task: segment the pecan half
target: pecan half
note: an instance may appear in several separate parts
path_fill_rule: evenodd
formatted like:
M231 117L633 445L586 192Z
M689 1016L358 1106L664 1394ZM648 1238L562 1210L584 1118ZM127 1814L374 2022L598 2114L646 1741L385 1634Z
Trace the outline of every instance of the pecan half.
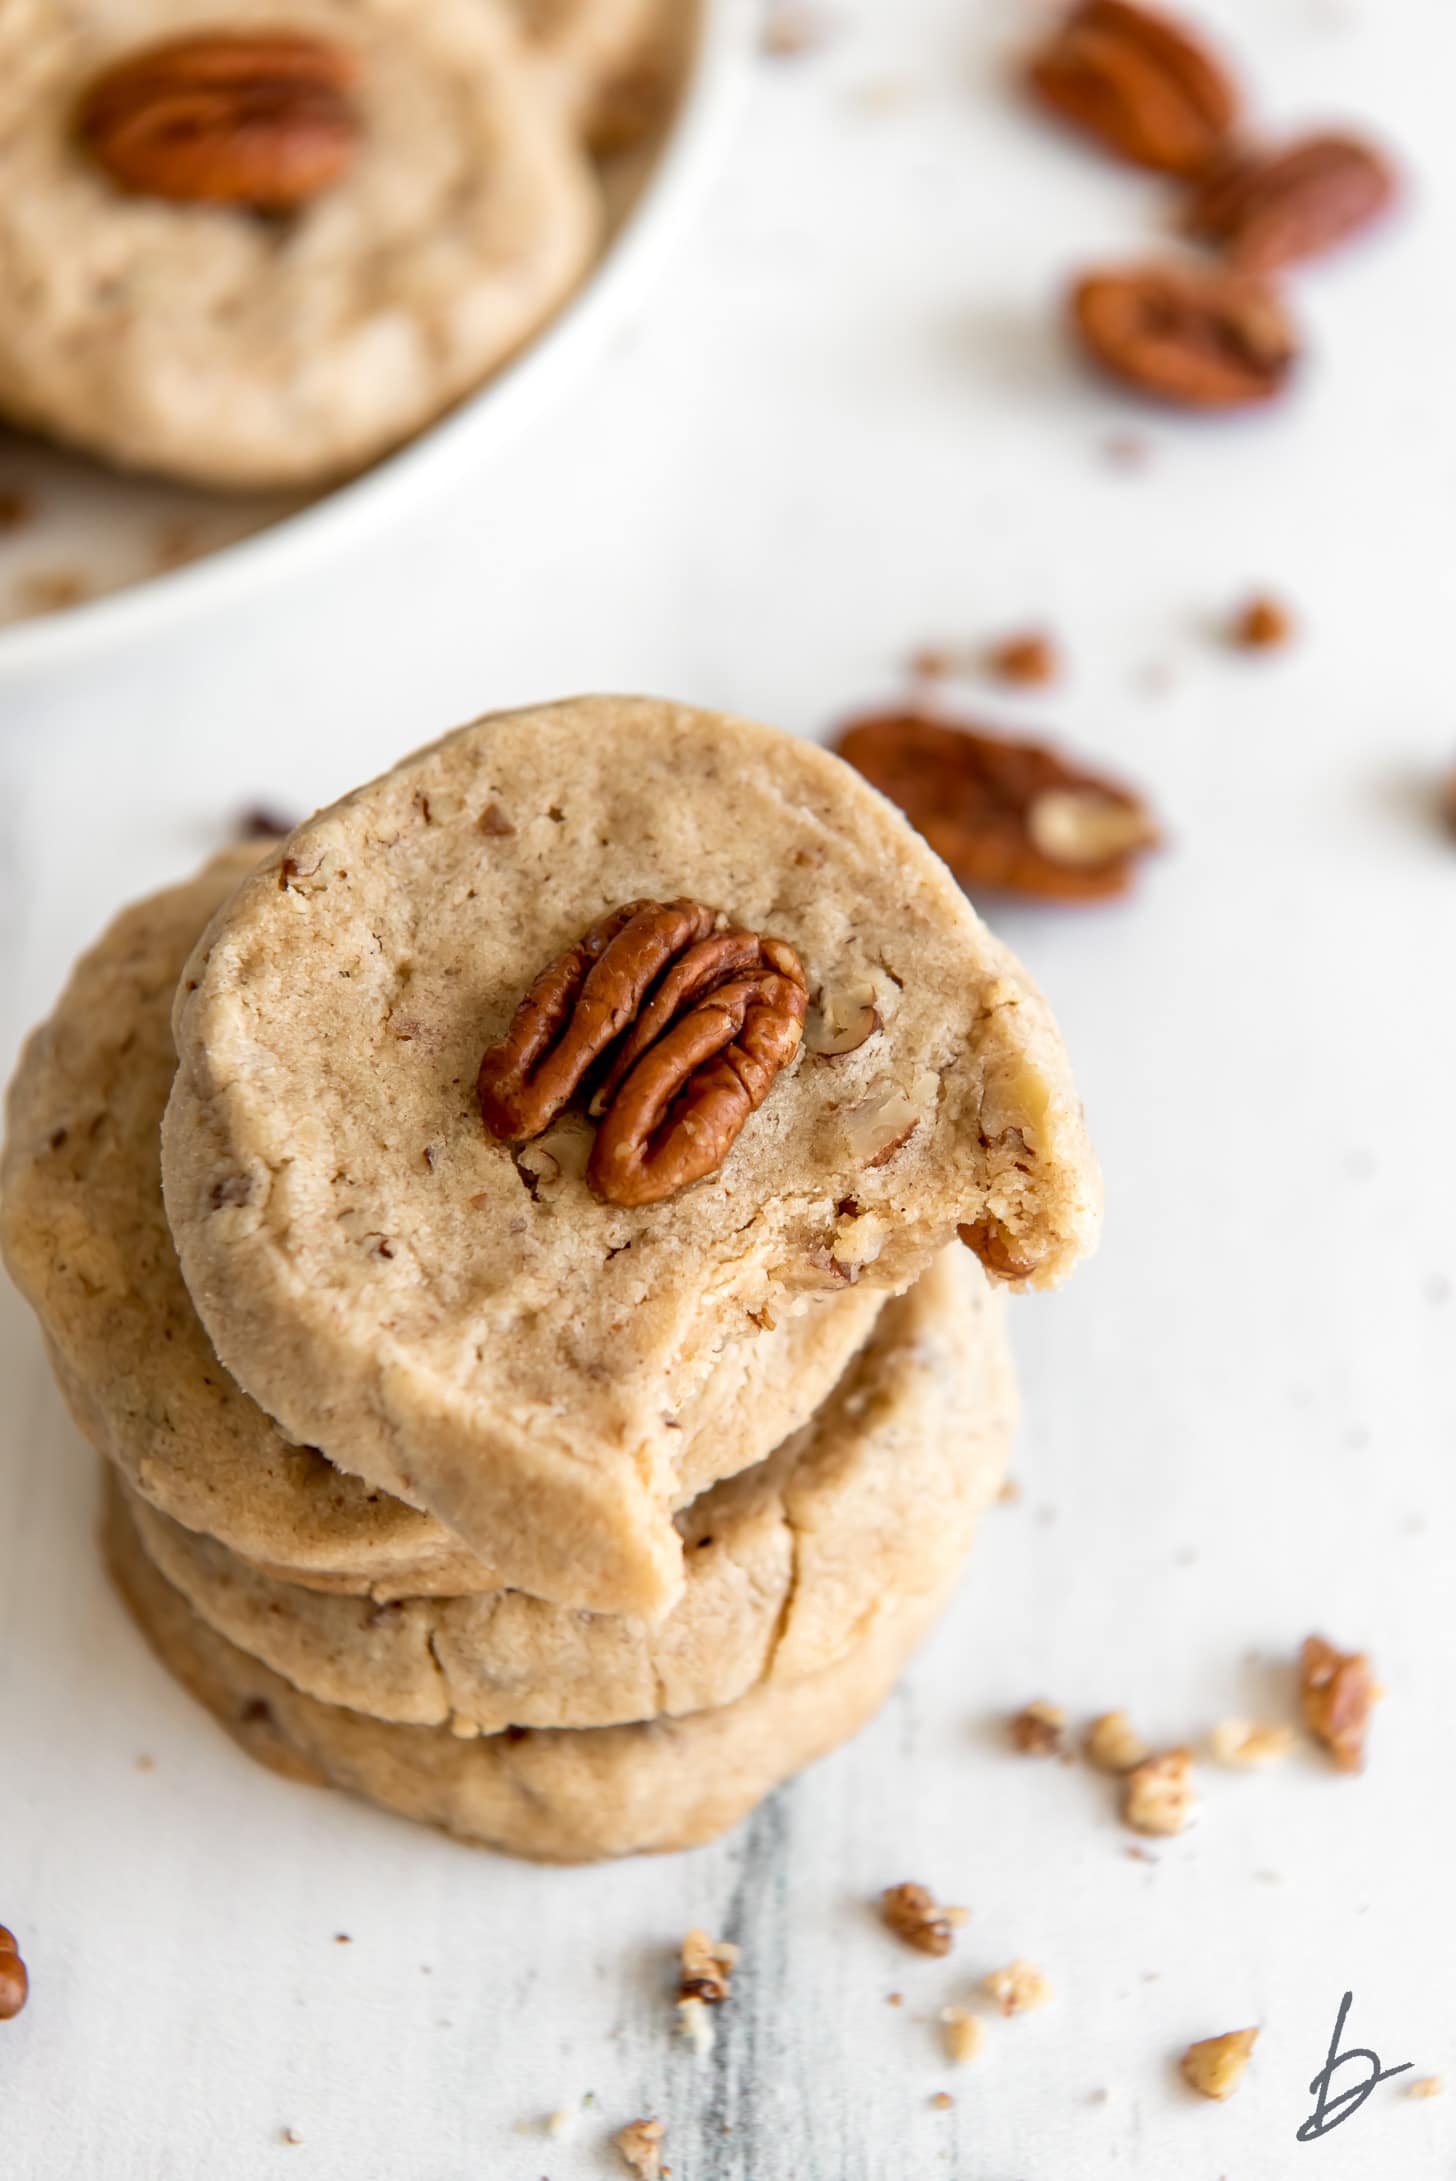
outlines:
M12 2019L22 2011L28 1995L28 1974L13 1934L6 1927L0 1926L0 2021Z
M1363 1769L1367 1734L1371 1713L1382 1695L1366 1653L1344 1654L1317 1633L1305 1639L1299 1658L1299 1688L1301 1711L1307 1730L1326 1748L1338 1769L1354 1773Z
M267 212L292 211L338 179L352 156L359 134L358 117L347 95L357 76L349 52L324 39L277 29L252 32L204 32L152 45L119 61L92 83L77 108L77 133L97 162L123 191L183 202L240 205Z
M717 912L689 900L634 901L609 912L537 978L520 1004L506 1037L481 1058L477 1089L484 1126L497 1139L517 1144L541 1133L583 1087L591 1088L590 1111L602 1121L587 1168L588 1186L605 1201L629 1206L657 1202L716 1169L799 1045L808 1003L804 974L790 946L726 924Z
M1236 157L1211 174L1195 194L1186 220L1189 233L1218 245L1239 270L1262 274L1333 248L1380 215L1394 201L1397 185L1393 168L1374 147L1355 137L1327 133L1308 137L1279 151Z
M1121 0L1080 0L1048 42L1030 58L1027 73L1032 91L1051 112L1091 135L1113 153L1140 166L1182 175L1198 175L1210 164L1233 125L1238 109L1238 93L1223 67L1191 33L1167 17Z
M967 888L992 888L1048 899L1083 901L1114 897L1128 890L1138 857L1157 844L1157 833L1146 807L1133 792L1097 774L1075 767L1052 748L910 712L873 716L853 723L837 737L837 751L901 809Z
M1297 358L1297 338L1278 298L1266 285L1241 274L1154 264L1087 274L1076 284L1071 299L1072 323L1086 352L1103 371L1142 393L1176 406L1209 411L1230 410L1266 402L1283 390Z

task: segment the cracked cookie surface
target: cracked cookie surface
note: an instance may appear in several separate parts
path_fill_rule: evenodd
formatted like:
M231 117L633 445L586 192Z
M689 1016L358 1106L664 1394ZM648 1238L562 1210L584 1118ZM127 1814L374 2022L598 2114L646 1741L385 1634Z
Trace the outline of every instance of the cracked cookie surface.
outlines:
M855 1287L901 1292L964 1227L993 1270L1051 1285L1095 1238L1099 1186L1065 1056L1045 1002L902 817L842 763L814 746L743 720L650 699L598 697L495 715L448 736L305 824L242 885L202 939L181 983L174 1020L179 1064L163 1133L166 1208L189 1289L222 1361L291 1436L432 1512L483 1554L502 1536L539 1557L531 1589L614 1612L661 1614L681 1590L681 1412L738 1348ZM491 1141L474 1106L475 1071L535 974L617 902L689 895L796 949L812 995L804 1044L718 1170L669 1201L632 1209L597 1203L584 1180L593 1124L574 1110L524 1149ZM720 1477L762 1458L746 1434L720 1448ZM866 1025L851 1048L833 1027L847 1018Z

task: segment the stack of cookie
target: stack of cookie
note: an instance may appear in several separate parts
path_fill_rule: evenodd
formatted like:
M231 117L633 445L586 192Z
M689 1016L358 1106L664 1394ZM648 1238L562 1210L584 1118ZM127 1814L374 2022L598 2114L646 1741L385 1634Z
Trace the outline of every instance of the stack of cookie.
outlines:
M710 1838L870 1715L944 1603L1005 1461L1013 1401L996 1288L1054 1282L1094 1238L1098 1186L1061 1047L1043 1002L903 818L837 758L769 729L652 700L592 698L485 719L426 749L262 852L254 843L122 915L80 965L12 1084L4 1174L4 1255L37 1314L75 1420L108 1460L107 1550L122 1593L163 1659L253 1754L293 1776L339 1784L468 1839L550 1860L679 1847Z
M523 347L571 296L601 246L610 216L595 152L650 121L644 82L664 109L685 62L693 12L671 0L427 0L190 0L12 0L0 13L0 136L7 168L0 204L0 416L115 462L227 491L311 490L365 465L435 420Z

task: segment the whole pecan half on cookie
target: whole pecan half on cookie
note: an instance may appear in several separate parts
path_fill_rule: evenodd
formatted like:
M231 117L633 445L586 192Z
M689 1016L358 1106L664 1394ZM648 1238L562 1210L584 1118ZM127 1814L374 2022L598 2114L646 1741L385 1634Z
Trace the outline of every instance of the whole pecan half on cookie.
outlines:
M518 1144L540 1134L582 1088L600 1125L587 1168L587 1184L604 1201L627 1206L654 1204L716 1169L799 1045L808 1004L804 974L792 947L727 924L716 910L683 898L670 903L634 900L609 912L537 977L518 1007L505 1038L482 1057L476 1089L485 1126L497 1139Z
M268 213L294 210L340 178L352 156L360 133L358 116L348 96L358 71L351 53L323 38L279 30L215 31L160 42L122 58L93 82L78 105L76 124L80 140L122 190L182 202L240 205Z
M1038 898L1089 901L1120 895L1129 889L1138 858L1157 844L1157 830L1145 805L1131 790L1071 763L1047 746L912 713L875 715L850 724L836 740L837 752L901 808L965 887L1009 891Z
M1239 273L1187 268L1173 263L1089 273L1076 284L1071 297L1072 324L1086 352L1103 371L1142 393L1177 407L1224 412L1265 402L1282 392L1298 359L1297 337L1277 296L1266 284Z
M1027 66L1028 83L1041 102L1059 117L1088 132L1118 156L1144 167L1186 176L1200 174L1215 157L1237 118L1238 94L1221 63L1188 31L1168 17L1122 0L1081 0Z
M1334 248L1389 208L1398 190L1394 169L1378 150L1360 139L1340 134L1313 135L1272 153L1239 155L1211 173L1193 197L1186 224L1190 234L1220 246L1235 267L1249 273L1265 273Z

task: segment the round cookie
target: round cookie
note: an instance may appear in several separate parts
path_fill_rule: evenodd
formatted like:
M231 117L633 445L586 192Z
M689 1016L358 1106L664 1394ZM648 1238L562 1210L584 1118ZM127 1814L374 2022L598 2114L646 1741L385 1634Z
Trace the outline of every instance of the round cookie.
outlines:
M254 842L224 852L192 880L127 908L77 965L51 1017L29 1040L10 1088L0 1192L0 1245L12 1276L39 1316L59 1383L84 1434L160 1510L292 1581L386 1597L490 1590L513 1576L509 1542L487 1563L434 1518L334 1467L313 1448L291 1443L219 1365L186 1291L162 1207L159 1126L175 1068L170 1015L178 975L199 933L264 852ZM682 1418L687 1492L726 1436L747 1427L759 1459L825 1397L872 1326L881 1298L852 1289L828 1312L802 1315L737 1352Z
M467 1842L546 1862L578 1862L645 1852L670 1852L706 1843L737 1823L773 1788L851 1736L874 1714L947 1600L954 1580L904 1606L872 1612L851 1650L832 1666L792 1683L767 1685L721 1709L633 1725L457 1738L447 1728L393 1725L306 1696L209 1628L150 1562L113 1482L106 1521L107 1559L124 1598L157 1656L251 1756L295 1780L341 1787L409 1818L432 1824Z
M163 1131L166 1206L189 1289L222 1361L293 1437L435 1513L478 1551L511 1536L528 1590L629 1614L660 1613L681 1590L681 1547L670 1510L684 1498L678 1414L733 1348L851 1285L902 1290L963 1227L995 1273L1049 1285L1094 1239L1099 1187L1065 1056L1045 1003L903 817L840 761L812 745L748 722L651 699L597 697L493 716L456 732L306 823L233 896L202 941L179 989L174 1021L180 1063ZM473 1095L478 1064L536 974L617 903L688 895L796 949L818 1008L803 1045L715 1172L672 1199L633 1209L598 1202L583 1179L593 1126L572 1111L517 1153L486 1135ZM718 1475L746 1465L739 1442L722 1446Z
M1003 1476L1015 1403L998 1302L975 1261L958 1246L945 1253L906 1296L887 1304L871 1340L812 1422L763 1464L715 1487L676 1518L686 1551L684 1596L662 1623L572 1612L514 1592L380 1606L313 1593L262 1576L213 1541L181 1528L133 1496L129 1507L149 1557L208 1625L311 1696L383 1719L492 1734L514 1726L588 1728L717 1708L768 1682L792 1680L830 1665L852 1646L865 1617L882 1599L906 1600L938 1586L967 1550L975 1521Z
M526 342L575 287L598 245L603 217L599 186L566 115L495 0L302 0L285 11L287 31L327 39L353 55L358 139L344 173L284 221L243 208L124 193L79 141L77 103L100 74L131 53L194 31L280 29L276 0L113 0L7 0L0 25L0 412L116 462L231 490L309 487L364 465L434 420Z

